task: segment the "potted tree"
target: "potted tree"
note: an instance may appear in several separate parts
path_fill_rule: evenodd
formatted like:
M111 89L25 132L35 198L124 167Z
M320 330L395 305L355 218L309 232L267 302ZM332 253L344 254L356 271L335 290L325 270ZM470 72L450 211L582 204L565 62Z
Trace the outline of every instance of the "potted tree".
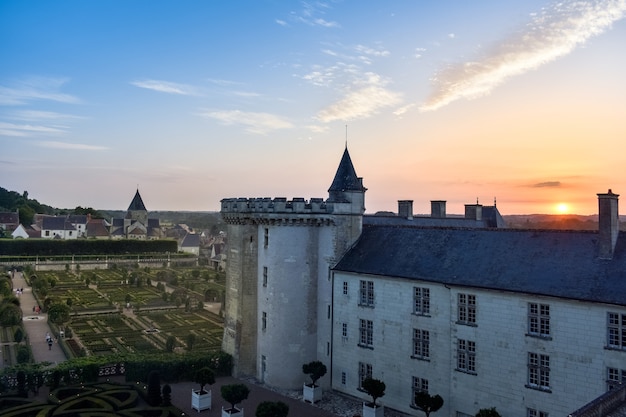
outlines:
M372 402L368 403L363 402L363 417L384 417L384 406L376 404L377 399L383 397L385 393L386 386L384 382L380 380L367 377L362 381L362 387L372 398Z
M426 415L426 417L429 417L430 413L435 412L443 406L444 402L443 398L439 395L430 396L427 392L420 391L415 394L415 405L421 409Z
M243 408L240 409L235 406L248 397L250 390L245 384L238 383L234 384L223 385L221 388L221 395L224 400L231 405L227 410L222 407L222 417L243 417L244 413Z
M194 381L201 385L199 390L192 390L192 409L195 409L199 412L207 409L211 409L212 403L212 394L210 389L204 390L205 385L212 385L215 381L215 377L213 371L207 367L202 367L194 375Z
M314 403L318 401L322 398L322 388L315 383L326 374L327 370L326 366L321 361L313 361L303 365L302 368L303 373L308 374L312 382L303 384L303 400L307 402Z

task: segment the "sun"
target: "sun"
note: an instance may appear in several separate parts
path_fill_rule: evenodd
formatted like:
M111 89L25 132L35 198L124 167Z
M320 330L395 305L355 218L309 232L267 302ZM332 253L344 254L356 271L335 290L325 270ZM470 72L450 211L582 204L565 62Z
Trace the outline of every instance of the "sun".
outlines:
M558 203L556 206L556 212L560 214L565 214L569 213L569 205L566 203Z

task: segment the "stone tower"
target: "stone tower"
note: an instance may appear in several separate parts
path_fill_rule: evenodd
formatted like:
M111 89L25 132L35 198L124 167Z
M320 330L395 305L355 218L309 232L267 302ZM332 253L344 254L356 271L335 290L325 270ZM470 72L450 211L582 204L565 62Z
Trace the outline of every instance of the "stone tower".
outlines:
M272 386L291 389L301 387L306 378L302 371L302 364L318 359L330 367L331 317L331 292L330 269L361 234L365 189L357 175L346 148L329 191L329 199L313 198L307 201L300 197L289 200L285 198L235 198L221 200L221 214L227 225L227 253L224 336L223 349L234 357L235 375L252 375ZM326 377L319 382L327 385Z
M129 220L129 224L133 221L138 221L146 226L148 223L148 212L139 193L138 188L128 208L125 218Z

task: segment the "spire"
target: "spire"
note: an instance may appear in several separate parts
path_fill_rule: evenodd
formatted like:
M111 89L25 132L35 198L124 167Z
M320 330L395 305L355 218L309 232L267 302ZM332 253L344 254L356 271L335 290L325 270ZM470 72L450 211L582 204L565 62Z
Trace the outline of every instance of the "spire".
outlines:
M145 206L139 193L138 188L136 192L136 193L128 209L128 211L147 211L147 210Z
M363 192L365 191L360 178L358 178L349 154L347 147L346 147L336 173L333 181L328 191L332 194L334 192L352 191Z

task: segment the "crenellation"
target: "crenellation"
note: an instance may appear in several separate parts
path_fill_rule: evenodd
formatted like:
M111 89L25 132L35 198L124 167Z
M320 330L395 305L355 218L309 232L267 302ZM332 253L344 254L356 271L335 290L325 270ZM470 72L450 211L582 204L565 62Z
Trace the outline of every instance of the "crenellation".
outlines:
M221 200L221 211L223 214L234 213L258 213L269 214L273 213L304 214L319 214L332 213L333 203L329 203L322 198L312 198L309 200L299 197L288 200L282 197L271 198L267 197L259 198L229 198Z

